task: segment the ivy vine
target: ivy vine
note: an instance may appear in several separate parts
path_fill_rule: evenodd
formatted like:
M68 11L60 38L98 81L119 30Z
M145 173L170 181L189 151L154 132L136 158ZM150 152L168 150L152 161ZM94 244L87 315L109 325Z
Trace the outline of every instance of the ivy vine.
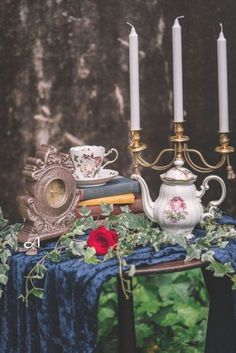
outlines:
M18 247L17 234L18 234L21 227L21 225L20 224L10 225L8 224L8 220L4 219L1 207L0 209L0 298L2 297L3 289L5 285L6 285L8 280L8 276L7 275L10 268L9 269L8 259L12 254L14 252L18 250L19 246Z
M28 274L25 281L25 292L20 297L28 307L30 295L40 298L44 296L44 288L39 286L47 271L47 261L57 263L66 258L80 258L81 261L92 264L107 260L114 257L118 258L120 266L120 274L122 277L123 267L127 265L125 259L129 255L138 247L152 246L158 252L163 244L175 245L179 245L185 249L186 253L185 261L189 261L197 259L207 263L207 269L211 270L215 276L219 277L228 276L232 279L233 289L236 289L236 275L231 263L220 263L214 257L213 247L224 248L231 239L236 239L236 231L234 226L229 224L221 225L216 221L221 216L221 212L216 208L212 217L208 217L201 223L201 227L204 231L204 237L198 237L188 238L184 235L179 235L174 237L160 230L160 228L145 216L131 213L128 207L123 207L120 215L112 215L113 205L102 205L102 214L105 218L101 224L108 229L114 229L119 235L119 239L117 247L109 250L107 254L103 257L97 257L95 249L87 246L87 242L84 236L88 230L95 229L100 226L100 221L95 221L92 216L88 208L84 207L80 209L81 218L76 220L74 225L70 231L59 238L53 249L47 252L32 268ZM8 259L14 252L18 251L20 245L17 241L17 235L21 226L20 224L13 225L9 225L7 220L4 219L0 209L0 298L3 292L3 288L7 283L7 274L9 270ZM131 265L129 269L129 276L135 275L135 266ZM124 286L125 295L129 295L126 291Z

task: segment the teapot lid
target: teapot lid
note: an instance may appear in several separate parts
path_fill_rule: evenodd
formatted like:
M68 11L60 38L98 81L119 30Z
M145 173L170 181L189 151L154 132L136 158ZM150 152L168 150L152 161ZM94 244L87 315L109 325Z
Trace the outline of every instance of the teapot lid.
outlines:
M165 182L172 183L173 181L173 183L177 182L190 184L194 183L197 178L198 177L191 172L191 171L184 167L180 165L176 165L178 163L176 163L175 162L175 166L170 169L165 173L160 176L161 180Z

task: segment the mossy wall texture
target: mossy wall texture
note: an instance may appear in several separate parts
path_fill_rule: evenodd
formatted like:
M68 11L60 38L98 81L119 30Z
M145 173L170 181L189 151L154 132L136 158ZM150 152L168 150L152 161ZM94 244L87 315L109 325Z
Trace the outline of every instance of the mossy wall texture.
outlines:
M124 175L131 175L131 158L127 150L129 121L128 36L130 29L126 24L127 20L134 25L139 35L140 65L141 124L143 129L143 140L151 147L144 154L150 161L161 148L168 146L168 137L171 133L172 121L172 56L171 27L175 17L182 15L186 16L182 22L184 90L184 107L186 114L186 131L192 137L191 145L206 153L210 162L216 161L218 157L213 151L217 141L218 119L217 68L216 41L219 31L219 22L223 22L225 35L228 41L228 65L230 121L232 144L236 145L236 4L235 0L99 0L5 0L0 3L0 135L1 140L0 157L0 200L4 213L13 220L19 217L15 197L23 188L24 180L21 173L26 157L33 154L38 145L45 143L53 144L67 153L70 146L79 142L89 144L101 144L108 147L116 147L120 153L119 161L113 166ZM228 185L228 197L223 207L236 215L234 200L236 196L236 183L231 181ZM157 196L159 175L155 172L145 171L144 174L153 191L153 195ZM236 165L236 156L232 160Z

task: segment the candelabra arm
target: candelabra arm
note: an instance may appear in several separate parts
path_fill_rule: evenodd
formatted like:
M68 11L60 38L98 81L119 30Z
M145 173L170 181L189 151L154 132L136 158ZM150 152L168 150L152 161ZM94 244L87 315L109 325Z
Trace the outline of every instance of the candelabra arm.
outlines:
M146 149L147 147L146 145L141 142L141 129L139 130L130 130L130 143L129 148L131 151L133 155L133 169L135 174L140 174L139 168L140 166L148 168L150 168L161 171L167 169L172 166L176 158L176 147L174 148L168 148L161 151L156 158L152 163L148 162L142 157L141 158L140 152ZM159 166L157 165L163 155L170 152L175 154L174 155L171 161L171 162L165 165L161 165Z
M152 169L161 171L167 169L172 166L176 158L176 149L174 148L169 148L161 151L154 161L150 163L151 162L147 162L144 158L143 159L139 153L137 156L137 158L138 164L144 167L148 168L152 168ZM157 166L157 164L165 153L170 153L168 152L174 153L174 155L170 163L163 165Z
M206 173L213 171L220 168L225 162L226 160L226 154L222 154L221 160L215 165L212 165L207 162L204 158L202 154L197 150L188 148L187 145L185 145L183 150L184 154L184 157L187 163L195 170L199 172ZM191 153L196 154L204 165L204 167L199 165L194 162L193 161L190 155Z

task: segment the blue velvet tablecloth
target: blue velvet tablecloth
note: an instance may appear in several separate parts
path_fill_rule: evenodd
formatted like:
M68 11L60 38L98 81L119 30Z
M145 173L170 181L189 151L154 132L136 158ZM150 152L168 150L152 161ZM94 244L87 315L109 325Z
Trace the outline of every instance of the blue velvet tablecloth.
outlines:
M52 247L54 243L47 243L36 256L27 256L22 253L14 254L10 259L9 280L4 290L3 297L0 303L0 353L95 353L96 349L97 321L98 302L103 283L113 276L118 275L118 261L114 259L94 265L84 263L78 259L68 260L56 264L49 261L46 265L48 269L44 282L45 294L42 300L31 297L28 309L18 296L25 291L25 276L39 259ZM150 264L156 264L185 258L186 253L180 246L166 246L157 253L149 247L139 249L126 259L127 263L138 266ZM216 259L223 262L231 262L236 271L236 242L232 241L223 249L214 249ZM227 216L220 221L236 225L236 220ZM210 337L208 344L210 353L212 345ZM222 353L232 353L229 351L218 351ZM211 295L214 302L214 289ZM234 308L232 303L231 312ZM217 353L217 349L212 352Z

